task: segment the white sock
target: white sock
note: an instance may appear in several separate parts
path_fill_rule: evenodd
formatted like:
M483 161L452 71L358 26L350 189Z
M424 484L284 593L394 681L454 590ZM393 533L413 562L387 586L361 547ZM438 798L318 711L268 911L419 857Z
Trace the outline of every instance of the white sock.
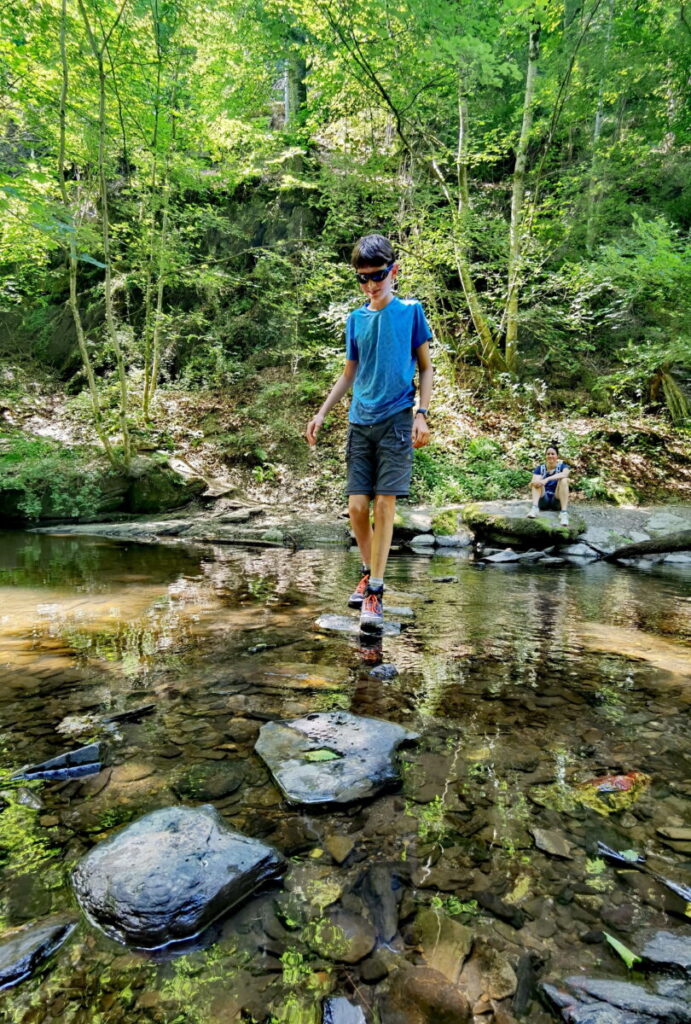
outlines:
M376 578L370 575L369 583L369 587L370 591L373 591L381 589L383 590L384 582L383 578Z

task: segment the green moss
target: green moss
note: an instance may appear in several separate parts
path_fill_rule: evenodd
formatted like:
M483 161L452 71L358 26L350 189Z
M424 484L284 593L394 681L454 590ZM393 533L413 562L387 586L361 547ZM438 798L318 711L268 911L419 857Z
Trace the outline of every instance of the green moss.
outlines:
M458 523L458 514L456 510L449 509L438 512L432 519L432 530L435 535L444 536L449 536L457 533Z

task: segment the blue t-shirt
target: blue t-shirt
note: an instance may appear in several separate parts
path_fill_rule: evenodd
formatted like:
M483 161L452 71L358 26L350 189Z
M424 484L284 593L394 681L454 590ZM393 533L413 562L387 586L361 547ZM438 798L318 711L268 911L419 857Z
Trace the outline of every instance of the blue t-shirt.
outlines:
M419 346L431 339L432 334L420 303L414 299L403 300L395 296L382 310L370 310L366 304L349 314L346 326L346 359L358 361L349 416L350 423L370 425L381 421L400 411L413 405L415 397L414 377L417 363L415 352Z
M550 480L549 478L555 474L563 471L563 469L567 468L568 464L559 460L556 466L553 470L549 471L544 463L534 468L533 474L546 479L544 491L546 497L554 497L559 480Z

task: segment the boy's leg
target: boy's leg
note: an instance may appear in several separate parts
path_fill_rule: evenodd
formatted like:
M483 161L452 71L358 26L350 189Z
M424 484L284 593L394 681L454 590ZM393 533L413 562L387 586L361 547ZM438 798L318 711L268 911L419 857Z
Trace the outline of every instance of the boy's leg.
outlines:
M363 494L350 494L349 499L349 513L351 526L359 549L363 565L370 566L372 554L372 539L373 533L369 515L370 499L369 495Z
M371 551L371 578L378 579L383 579L392 540L396 506L396 495L375 495L374 506L374 514L375 528L373 536Z

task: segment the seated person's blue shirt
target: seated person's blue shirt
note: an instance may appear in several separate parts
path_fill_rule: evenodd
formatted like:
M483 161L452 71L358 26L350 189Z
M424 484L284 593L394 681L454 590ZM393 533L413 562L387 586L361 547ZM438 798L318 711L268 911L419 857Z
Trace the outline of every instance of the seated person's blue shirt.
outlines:
M546 479L544 491L545 497L554 498L554 497L559 480L550 480L549 478L555 474L562 472L566 468L568 468L568 464L559 460L554 470L548 471L544 463L534 468L533 475L539 476Z
M349 422L364 425L377 423L414 404L415 396L414 378L417 362L415 353L418 347L433 337L420 303L414 299L403 300L395 296L382 310L372 311L365 305L350 313L346 325L346 359L358 362L349 415Z

